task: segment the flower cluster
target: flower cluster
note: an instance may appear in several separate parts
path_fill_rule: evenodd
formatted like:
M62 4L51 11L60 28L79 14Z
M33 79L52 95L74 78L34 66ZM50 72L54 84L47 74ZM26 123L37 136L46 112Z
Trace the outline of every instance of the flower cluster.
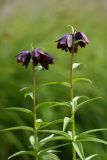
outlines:
M38 48L35 49L31 52L27 50L25 51L21 51L17 56L17 62L22 63L24 67L25 65L26 69L28 65L31 59L32 59L33 63L35 66L39 64L45 69L48 70L49 68L49 64L53 64L53 59L50 55Z
M67 51L65 52L69 51L71 53L76 53L78 50L79 45L81 48L87 46L85 45L89 43L89 41L87 37L84 33L80 32L78 32L74 31L74 33L68 34L66 34L56 41L57 42L57 46L58 50L60 47L61 49Z

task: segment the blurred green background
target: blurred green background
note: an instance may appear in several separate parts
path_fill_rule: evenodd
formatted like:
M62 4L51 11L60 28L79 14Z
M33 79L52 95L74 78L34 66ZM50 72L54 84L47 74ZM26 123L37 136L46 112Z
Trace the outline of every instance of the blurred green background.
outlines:
M6 112L2 109L7 106L14 106L30 108L32 104L30 98L24 99L24 93L19 92L20 89L27 86L31 88L32 79L31 66L26 69L19 64L17 64L15 56L21 51L30 48L31 44L35 47L45 48L47 52L51 54L55 59L54 65L50 66L49 71L43 71L37 75L36 81L37 83L37 103L45 101L69 101L69 91L67 88L59 86L39 87L40 84L52 81L69 81L69 69L70 65L69 58L69 54L56 49L55 39L56 40L65 33L69 33L71 30L68 25L74 26L77 30L82 31L89 37L90 43L85 49L80 49L78 54L75 55L75 62L85 63L86 68L82 67L77 71L75 72L75 76L81 77L85 76L93 81L92 85L84 83L76 84L75 87L75 95L86 95L91 98L97 96L102 96L104 100L94 102L86 106L79 111L76 116L76 121L77 133L89 129L107 127L107 110L106 106L107 104L106 100L107 94L107 1L105 0L55 0L0 0L0 129L12 126L21 125L31 125L32 127L33 120L28 117L24 114L20 114L15 112ZM29 140L28 142L29 133L17 131L19 132L9 132L6 134L0 134L0 160L7 160L8 156L19 150L29 147ZM38 118L41 118L45 121L51 121L68 115L68 111L63 107L58 107L51 109L45 107L40 110L38 114ZM84 150L87 156L94 153L98 153L99 157L93 158L97 160L107 160L107 146L91 143L84 143ZM71 159L71 151L70 147L64 147L60 149L63 151L59 156L63 159ZM107 140L107 131L99 134L98 137ZM17 157L16 160L22 159L31 160L31 157ZM62 129L62 124L58 126L54 126L54 129L58 128Z

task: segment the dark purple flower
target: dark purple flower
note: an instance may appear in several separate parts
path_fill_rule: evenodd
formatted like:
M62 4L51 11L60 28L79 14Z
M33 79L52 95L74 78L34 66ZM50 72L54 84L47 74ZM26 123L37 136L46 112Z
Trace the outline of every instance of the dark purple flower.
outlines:
M80 32L76 32L75 35L75 40L82 40L78 42L78 43L81 48L86 46L87 43L88 45L89 41L87 37L84 33Z
M57 43L58 41L57 46L58 50L60 47L61 49L66 51L66 52L71 50L71 49L73 42L73 38L72 34L65 34L65 35L56 41Z
M81 48L87 46L85 45L89 43L89 41L87 37L84 33L80 32L76 32L74 29L71 34L66 34L56 41L57 42L57 46L58 50L60 47L61 49L67 51L65 52L69 51L71 53L76 53L78 50L79 45Z
M24 66L25 64L26 69L28 65L31 58L30 52L27 50L26 51L22 51L16 56L17 58L17 62L24 64L22 65Z
M42 64L40 65L47 70L49 69L49 64L53 64L53 59L50 55L38 48L37 48L33 50L31 55L34 65L37 65L38 63Z

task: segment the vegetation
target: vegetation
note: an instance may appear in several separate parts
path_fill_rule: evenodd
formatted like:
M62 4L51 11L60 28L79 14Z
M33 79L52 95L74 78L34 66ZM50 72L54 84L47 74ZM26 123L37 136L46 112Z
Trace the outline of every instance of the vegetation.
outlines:
M38 73L37 82L38 85L37 94L38 103L45 101L56 101L69 100L69 90L64 87L46 86L40 88L41 83L53 81L69 81L68 75L69 73L69 54L64 54L59 50L57 50L54 41L61 36L63 32L67 33L70 28L64 27L68 25L72 25L78 29L87 33L90 43L85 50L81 50L76 57L76 62L86 63L86 70L81 65L80 70L76 71L75 76L81 77L84 75L92 80L94 84L88 85L83 83L75 85L75 95L86 95L90 97L103 96L103 100L94 102L87 105L85 109L84 108L79 111L76 117L77 123L77 131L79 132L90 129L97 128L106 128L107 126L106 122L107 118L106 116L107 112L106 105L106 89L107 91L106 83L107 79L106 70L106 32L107 23L106 20L106 11L107 7L105 1L87 1L83 0L81 1L77 0L72 2L70 0L54 1L41 1L43 0L35 1L31 0L31 1L26 0L25 2L20 0L8 1L0 1L0 49L1 53L0 62L0 100L0 129L8 128L8 127L22 124L23 125L32 125L33 119L31 120L28 116L11 111L6 112L4 108L13 106L29 108L32 102L29 97L23 99L24 92L19 92L20 89L27 86L31 87L31 77L30 66L27 71L15 62L16 60L15 56L18 54L19 50L30 48L31 43L35 46L46 48L51 55L55 58L55 63L48 72L42 72L42 74ZM7 134L0 134L0 140L1 144L0 151L0 157L2 160L6 160L9 156L18 150L22 150L29 145L28 139L29 135L27 132L14 131ZM40 109L37 116L43 117L43 121L51 121L68 115L68 112L62 107L50 108L45 107ZM101 159L106 160L107 155L106 151L107 147L102 145L90 144L87 143L83 145L87 156L89 152L93 154L98 152L99 156L94 158L97 160ZM67 146L59 148L63 151L62 154L58 153L61 159L67 159L71 157L71 147ZM97 133L98 137L103 139L107 139L107 135L106 132ZM62 124L58 125L53 125L61 130ZM46 137L44 133L42 137Z

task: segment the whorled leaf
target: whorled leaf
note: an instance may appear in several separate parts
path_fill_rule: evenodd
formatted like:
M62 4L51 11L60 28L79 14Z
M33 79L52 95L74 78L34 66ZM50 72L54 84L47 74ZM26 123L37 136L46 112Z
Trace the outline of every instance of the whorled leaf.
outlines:
M16 130L25 130L29 131L34 132L34 129L32 127L24 126L15 126L17 127L12 127L1 130L1 132L11 131Z
M55 85L62 85L63 86L71 88L70 87L70 83L66 82L62 82L64 81L60 82L50 82L42 84L42 86Z
M60 106L65 106L69 107L69 103L65 102L42 102L36 105L36 110L41 107L50 107L48 108Z
M78 100L82 98L88 99L88 97L84 96L78 96L74 97L70 103L72 107L72 110L73 108L75 112L76 109L78 104Z
M90 136L89 136L79 139L80 142L85 141L89 141L99 143L106 144L107 146L107 141L94 137Z
M22 91L30 89L30 87L24 87L20 89L19 92L23 92Z
M84 132L83 132L76 136L77 139L82 137L87 136L87 134L93 133L101 131L107 131L107 128L99 128L101 129L96 129L88 130Z
M23 112L29 114L33 116L33 112L30 110L25 108L17 107L10 107L5 109L8 110Z
M64 136L64 137L69 139L70 137L68 133L58 130L38 130L38 132L43 132L41 133L45 132L43 133L50 133L57 134L63 136Z
M59 120L50 121L52 122L47 122L42 124L39 129L42 129L48 126L49 126L63 122L63 119L57 119Z
M74 78L73 81L74 84L78 82L85 81L83 82L87 82L91 84L92 84L92 81L90 79L82 77L78 77L80 78Z
M81 159L82 160L86 159L85 158L82 145L80 142L73 142L73 145L76 152Z
M29 96L32 100L33 98L33 92L28 92L30 93L25 93L24 97L27 98Z
M81 104L78 104L75 111L79 110L80 108L89 103L93 102L97 100L102 99L102 97L95 97L90 99L89 99L80 103Z
M35 145L35 138L32 134L32 136L30 136L29 141L34 149Z
M89 156L84 159L86 160L90 160L96 156L98 155L96 154Z
M67 126L71 120L71 118L67 117L65 117L64 120L63 126L63 130L64 132Z
M49 158L49 159L56 160L60 160L58 156L57 156L53 153L51 153L45 152L43 156L45 156Z
M20 151L18 152L17 152L10 156L8 159L10 159L17 156L24 155L30 155L34 156L34 152L32 151Z
M85 65L82 63L73 63L73 70L77 68L82 65Z
M43 152L46 152L50 150L54 151L54 149L58 149L57 148L69 145L71 145L71 143L64 143L66 144L57 145L53 147L50 147L46 149L40 150L41 151L37 154L41 155Z

